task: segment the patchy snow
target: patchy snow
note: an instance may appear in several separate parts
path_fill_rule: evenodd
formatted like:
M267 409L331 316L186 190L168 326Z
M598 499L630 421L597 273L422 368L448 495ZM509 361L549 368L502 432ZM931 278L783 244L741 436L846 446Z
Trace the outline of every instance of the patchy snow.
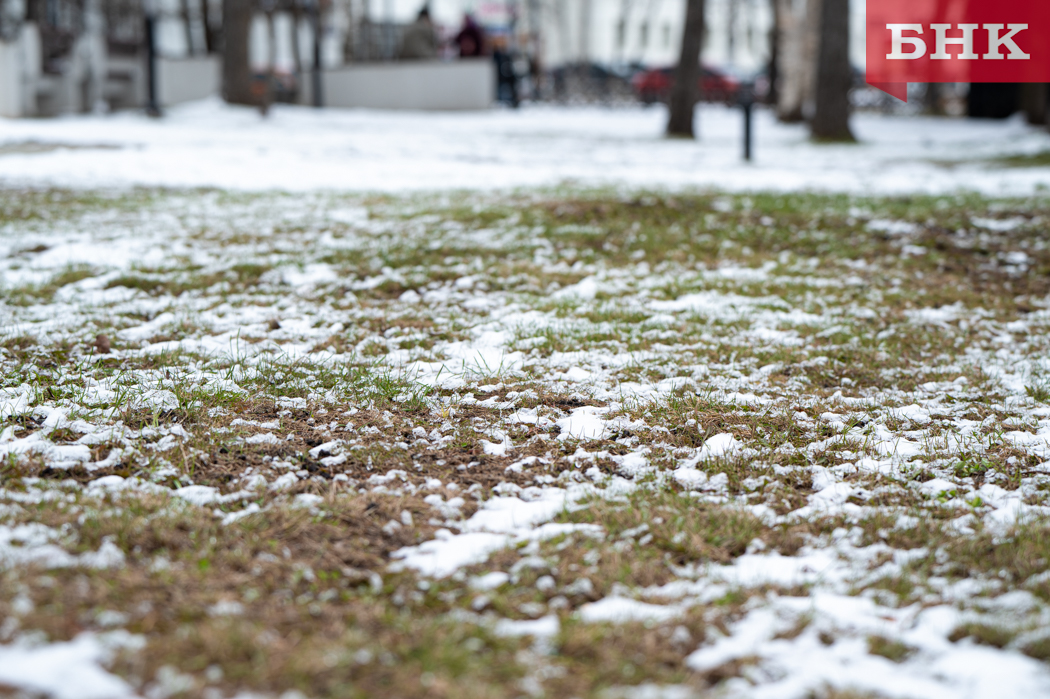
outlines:
M1050 517L1050 409L1035 399L1050 368L1043 346L1049 315L1046 299L1028 298L1024 317L928 300L888 313L878 260L794 259L791 254L753 264L704 260L650 265L641 249L622 268L561 247L510 217L477 230L404 207L395 223L338 197L269 195L233 212L263 232L255 242L220 245L195 237L199 219L228 225L211 195L194 193L127 219L90 216L43 227L10 223L0 244L0 269L5 285L45 284L72 264L91 264L91 277L63 285L51 300L1 306L4 337L89 348L99 327L116 339L110 357L81 351L76 371L25 362L0 393L0 458L53 470L0 491L0 516L12 518L50 502L120 512L125 499L148 493L177 511L200 507L224 526L281 506L322 520L340 494L422 498L435 538L394 552L392 569L461 583L481 600L513 593L517 572L464 570L509 547L543 570L532 591L546 596L519 609L528 621L475 617L501 635L551 638L571 603L581 622L669 624L737 592L753 595L722 639L713 631L687 662L700 672L755 658L759 667L722 687L729 695L791 699L832 686L900 696L1047 696L1047 670L1017 651L947 641L955 626L975 615L1046 620L1045 603L995 580L923 581L923 603L885 603L869 586L941 551L895 549L883 542L928 514L942 515L950 532L1008 535L1012 526ZM237 188L384 190L510 187L563 181L616 185L822 188L853 192L967 190L1031 193L1048 181L1046 168L1007 170L967 163L948 169L932 162L962 152L976 158L1044 145L1050 136L1024 126L917 119L895 141L898 119L859 116L856 129L867 142L847 148L811 146L800 129L759 118L759 162L744 172L719 136L731 135L736 116L719 108L702 109L700 144L663 141L661 110L560 109L427 116L277 109L269 122L241 110L205 103L177 109L161 124L126 115L5 123L4 139L112 139L114 150L0 155L0 176L10 183L226 185ZM668 565L671 581L644 590L615 585L599 599L588 573L559 565L555 548L582 536L622 554L655 541L656 519L615 538L602 525L559 522L593 502L613 503L647 488L668 488L687 503L789 527L833 516L835 532L810 536L787 556L756 537L736 559ZM238 448L259 447L267 455L228 483L197 484L182 470L197 448L186 428L163 423L191 389L249 395L249 383L275 367L313 372L352 365L360 357L409 386L390 403L407 402L419 386L426 406L394 436L360 420L376 406L367 398L339 393L341 378L292 396L272 396L279 419L236 419L220 429ZM136 564L109 538L85 552L76 528L0 522L0 569L104 569ZM176 297L109 284L175 258L218 278L246 260L267 261L253 294L231 294L227 280ZM850 225L920 263L922 225L858 210ZM907 386L884 339L917 332L936 338L925 384ZM493 278L470 250L521 248L544 280L532 286ZM385 263L365 272L325 259L378 259L397 249L448 253L436 278ZM299 462L282 447L297 439L291 411L314 411L321 436ZM853 376L842 334L869 344L879 386ZM99 669L107 656L82 638L33 648L36 653L72 653ZM872 635L884 635L916 650L899 666L867 651ZM648 417L649 403L665 407L682 394L699 402L692 421ZM972 217L981 237L1027 229L1033 219ZM1039 257L1036 247L1002 251L992 260L1013 275ZM251 602L217 600L204 609L214 617L247 615ZM475 434L471 453L459 464L444 453L462 431ZM888 515L876 543L861 544L860 526L875 513ZM421 520L406 510L376 524L388 536ZM404 456L397 468L373 469L373 448ZM81 486L82 475L120 467L139 473L129 479L110 473ZM507 481L461 485L479 467ZM48 692L4 678L4 655L32 648L0 646L0 682ZM154 416L152 426L125 425L128 408ZM455 477L418 478L430 458ZM751 203L717 195L713 213ZM1008 449L1010 474L984 467ZM1038 573L1013 585L1035 588L1046 580ZM803 588L807 597L779 597L776 591ZM171 370L153 368L162 357L178 358ZM528 305L553 296L558 310ZM121 611L97 623L119 627ZM417 317L442 333L418 332Z
M79 555L70 554L63 545L73 542L75 536L67 527L60 531L36 522L11 526L0 525L0 569L35 565L45 568L61 568L78 566L97 569L118 568L124 565L125 553L109 539L103 539L97 551L88 551Z
M851 122L859 145L811 145L805 126L778 124L767 109L755 113L755 162L746 164L740 160L741 119L737 110L704 104L699 111L697 143L664 139L665 108L526 107L522 109L447 114L301 108L276 104L265 120L254 110L207 101L172 108L161 121L131 113L38 120L3 120L3 145L25 142L73 144L81 147L0 156L0 182L89 187L125 186L216 187L238 190L340 190L402 192L413 190L484 189L555 185L569 180L586 185L619 184L647 187L715 187L728 190L795 190L807 188L863 194L966 191L1027 196L1050 184L1050 168L996 168L978 160L1047 149L1050 139L1044 131L1014 119L1008 123L856 114ZM292 286L320 282L324 269L305 268L283 272ZM896 234L909 232L898 222L871 222L869 229ZM359 210L335 211L334 220L361 221ZM592 293L589 282L574 291L585 299Z
M485 561L490 554L516 542L545 540L576 531L601 531L594 525L577 525L548 523L572 502L588 495L604 493L587 484L568 488L530 488L530 500L512 496L495 497L486 501L472 517L456 526L462 532L457 535L446 529L437 531L435 539L416 546L399 549L390 555L396 560L395 569L412 569L431 577L446 577L463 567ZM608 492L621 492L628 485L624 482L620 487L612 486Z
M763 674L755 676L755 685L733 682L727 689L727 696L769 699L790 699L828 688L866 692L889 697L911 697L991 699L1006 696L1047 696L1050 692L1050 671L1039 662L1023 655L965 643L953 644L945 638L960 619L959 612L946 606L897 609L881 607L868 599L817 592L808 598L778 598L752 611L730 629L730 633L697 650L687 658L687 665L701 673L737 660L756 658ZM899 664L868 652L868 637L879 636L901 642L912 649L912 655ZM783 634L798 623L805 625L800 634ZM831 632L835 640L827 644L822 635Z

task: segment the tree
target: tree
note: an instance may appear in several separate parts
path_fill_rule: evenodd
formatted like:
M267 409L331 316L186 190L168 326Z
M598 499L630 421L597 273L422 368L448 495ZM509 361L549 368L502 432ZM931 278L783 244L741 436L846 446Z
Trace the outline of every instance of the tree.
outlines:
M251 74L249 63L249 38L252 13L252 0L223 0L223 97L228 102L237 104L256 105L258 100L252 91Z
M770 54L768 64L768 72L769 90L767 98L769 104L775 105L779 102L780 60L780 28L781 24L780 13L780 3L776 0L771 0L771 7L773 18L772 26L769 32L769 40Z
M819 140L836 141L854 141L849 124L849 95L852 79L852 73L849 58L849 0L823 0L822 4L815 98L815 109L810 124L812 137Z
M1036 125L1047 125L1048 92L1046 83L1028 83L1020 85L1020 97L1021 107L1029 124Z
M812 109L819 28L819 18L822 4L820 0L774 0L776 9L774 13L777 37L777 69L778 85L776 106L778 119L787 123L803 122L808 111Z
M685 20L679 60L670 94L669 115L667 134L673 137L694 138L694 109L699 97L697 87L700 70L700 55L704 26L704 0L686 0Z

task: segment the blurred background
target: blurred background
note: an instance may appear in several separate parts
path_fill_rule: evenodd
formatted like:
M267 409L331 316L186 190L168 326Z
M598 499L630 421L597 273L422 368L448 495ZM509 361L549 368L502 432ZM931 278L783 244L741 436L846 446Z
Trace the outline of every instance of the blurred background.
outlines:
M770 105L782 122L811 120L818 101L821 62L836 61L839 75L846 74L850 110L1003 118L1022 111L1031 124L1046 123L1046 85L913 85L909 105L864 86L864 0L435 0L424 5L420 0L0 0L0 116L31 117L146 108L153 110L212 96L265 109L276 102L321 106L435 110L482 109L497 104L547 103L619 106L668 102L681 58L690 7L701 16L700 61L693 100L735 104L745 96ZM837 19L824 21L833 9Z

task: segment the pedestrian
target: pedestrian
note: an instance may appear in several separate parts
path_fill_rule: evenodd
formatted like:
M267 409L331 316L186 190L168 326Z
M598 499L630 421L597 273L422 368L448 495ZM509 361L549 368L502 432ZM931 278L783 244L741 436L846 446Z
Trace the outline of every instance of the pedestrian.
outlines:
M519 108L518 78L513 56L510 52L509 43L505 37L498 36L493 39L493 50L492 57L496 66L497 88L497 100L514 108Z
M400 53L400 58L404 60L423 60L436 59L438 55L438 39L430 15L428 7L424 6L420 11L415 21L407 27L402 38Z
M469 13L464 15L463 26L453 41L459 46L459 54L461 58L478 57L485 55L486 51L484 31L477 23Z

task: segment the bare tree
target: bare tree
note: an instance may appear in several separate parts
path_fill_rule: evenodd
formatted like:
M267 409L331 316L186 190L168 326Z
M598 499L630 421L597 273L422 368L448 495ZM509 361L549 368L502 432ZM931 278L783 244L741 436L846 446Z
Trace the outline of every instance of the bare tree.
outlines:
M183 25L183 30L187 48L187 52L190 56L197 54L196 43L193 28L193 20L190 5L190 0L180 0L180 8L179 10Z
M704 29L704 0L686 0L685 19L679 60L670 94L669 115L667 134L673 137L694 138L694 109L699 97L697 86L700 69L699 63Z
M781 23L780 14L780 3L776 0L770 1L773 18L772 26L769 32L769 50L768 71L769 89L767 97L767 103L773 105L778 103L780 72L780 27Z
M591 59L592 7L592 0L581 0L580 7L579 46L579 63L584 64L589 63Z
M943 106L943 93L941 84L935 83L928 83L925 87L922 100L923 108L923 113L934 116L943 116L945 112Z
M849 56L849 0L823 0L822 4L814 113L810 123L811 134L814 139L836 141L855 141L849 126L849 94L852 78Z
M777 117L782 121L790 123L803 121L808 111L812 106L814 90L821 0L774 0L777 6L776 17L778 74L779 82L777 94Z
M249 39L253 5L251 0L223 0L223 97L228 102L237 104L254 105L258 103L258 99L253 95L249 62Z
M627 42L627 32L629 24L628 22L634 2L634 0L621 0L619 18L617 23L616 40L617 57L620 62L624 60Z
M216 53L219 49L221 32L217 22L213 16L210 0L199 0L199 10L204 31L205 51L208 54Z
M1021 108L1024 113L1029 124L1036 125L1047 125L1048 92L1046 83L1028 83L1020 85L1020 94Z

